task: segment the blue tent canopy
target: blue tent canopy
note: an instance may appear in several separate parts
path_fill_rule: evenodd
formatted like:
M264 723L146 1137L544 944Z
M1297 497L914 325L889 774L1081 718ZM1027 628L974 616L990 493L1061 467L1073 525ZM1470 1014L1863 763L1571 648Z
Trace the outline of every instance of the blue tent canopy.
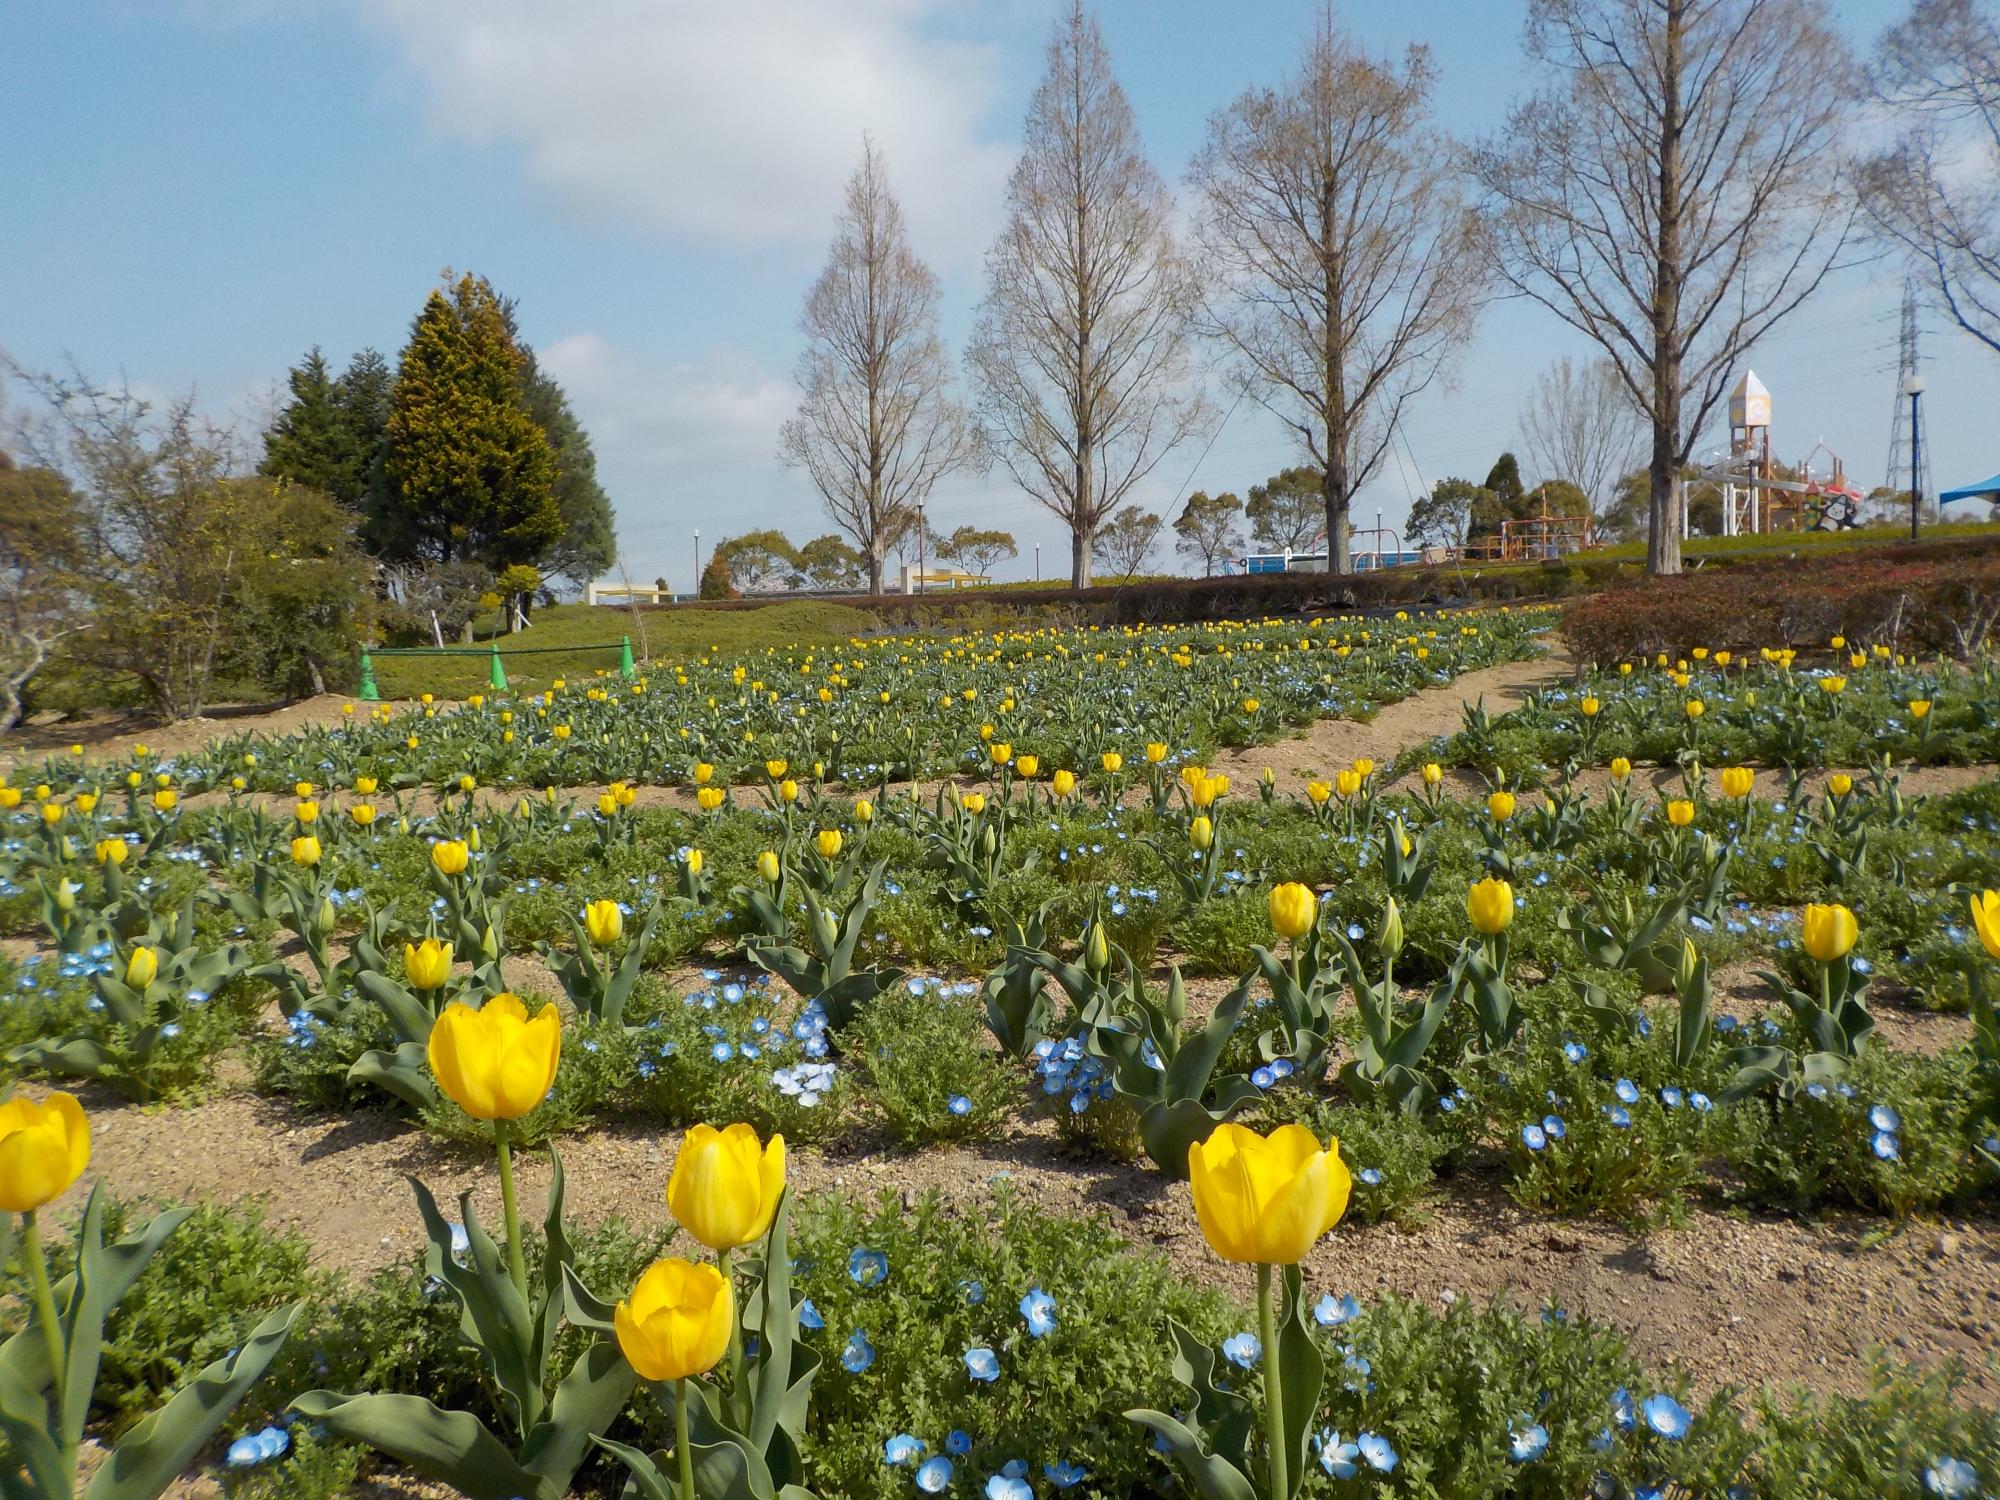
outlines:
M2000 500L2000 473L1985 481L1943 492L1938 498L1941 503L1972 499L1987 499Z

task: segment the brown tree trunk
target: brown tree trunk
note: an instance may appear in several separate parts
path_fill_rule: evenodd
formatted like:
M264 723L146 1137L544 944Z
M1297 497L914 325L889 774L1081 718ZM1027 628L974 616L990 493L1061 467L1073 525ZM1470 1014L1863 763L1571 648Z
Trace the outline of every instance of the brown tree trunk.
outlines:
M1682 102L1679 90L1685 27L1685 0L1669 0L1661 73L1662 122L1658 163L1659 215L1652 321L1653 350L1652 445L1649 473L1648 573L1659 577L1681 573L1680 500L1678 443L1681 418L1681 347L1678 317L1682 285L1683 169L1681 154Z

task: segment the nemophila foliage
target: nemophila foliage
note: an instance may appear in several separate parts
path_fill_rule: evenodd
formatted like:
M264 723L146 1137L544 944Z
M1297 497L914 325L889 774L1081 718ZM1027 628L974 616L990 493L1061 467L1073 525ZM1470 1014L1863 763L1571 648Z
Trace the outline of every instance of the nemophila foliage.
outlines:
M1306 1126L1317 1138L1338 1140L1341 1157L1354 1178L1348 1215L1368 1223L1388 1218L1421 1223L1438 1169L1462 1153L1481 1127L1470 1097L1448 1094L1427 1115L1415 1118L1391 1107L1334 1103L1304 1088L1278 1087L1266 1094L1260 1109L1261 1119L1272 1124L1293 1122Z
M875 999L845 1039L850 1056L867 1075L874 1101L895 1138L906 1146L974 1139L993 1134L1021 1095L1021 1075L992 1050L975 984L928 981L919 976Z

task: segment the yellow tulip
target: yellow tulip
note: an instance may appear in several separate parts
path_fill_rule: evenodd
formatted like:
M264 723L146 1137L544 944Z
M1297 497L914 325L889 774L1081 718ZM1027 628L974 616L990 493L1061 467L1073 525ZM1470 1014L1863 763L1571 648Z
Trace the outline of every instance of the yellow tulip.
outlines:
M1352 798L1361 788L1362 780L1360 775L1351 769L1336 772L1334 790L1344 799Z
M1116 774L1123 768L1123 756L1117 752L1104 752L1100 758L1102 768L1106 773Z
M309 824L317 820L319 813L319 808L317 802L310 800L302 800L295 804L295 817L301 824Z
M76 1098L67 1092L53 1092L41 1104L20 1095L0 1104L0 1212L32 1213L59 1197L81 1176L90 1159L90 1123Z
M1584 717L1595 717L1599 712L1601 707L1600 700L1593 696L1587 696L1581 700L1580 709Z
M706 786L712 778L715 770L713 764L705 762L698 762L694 767L693 778L696 786Z
M178 800L178 795L176 791L170 788L161 788L152 795L152 802L156 810L163 813L170 812L176 807Z
M374 822L377 815L377 808L371 803L362 802L351 805L347 810L352 822L359 827L368 827Z
M1821 963L1833 963L1846 956L1854 946L1858 936L1858 925L1852 912L1846 905L1813 903L1806 906L1802 919L1802 943L1809 955Z
M469 861L469 848L464 840L442 840L432 846L431 857L434 867L445 876L456 876L464 872Z
M609 818L615 816L619 810L619 804L614 793L607 791L599 794L596 800L596 807L599 814L604 817Z
M964 794L960 799L960 803L964 810L974 815L982 813L986 805L986 799L983 794L973 792Z
M868 798L858 798L854 803L853 810L856 821L864 825L871 823L874 816L874 805Z
M1499 789L1490 794L1487 803L1489 814L1497 821L1503 822L1511 819L1517 809L1517 799L1513 793L1504 789Z
M779 858L775 852L767 850L760 853L757 858L756 866L759 874L767 883L776 884L780 878L781 870Z
M94 811L99 799L98 794L91 792L79 792L74 799L74 805L77 812L83 814L88 814Z
M1039 757L1032 754L1023 754L1015 760L1015 770L1024 778L1031 779L1035 777L1039 770Z
M783 779L788 769L788 762L781 759L773 759L766 762L764 767L770 780L775 781Z
M123 839L106 839L97 842L94 846L94 856L101 865L122 865L128 856L129 848Z
M721 788L710 786L701 786L696 794L698 806L705 812L712 812L721 807L726 798L726 792Z
M441 942L434 937L426 937L420 945L404 944L403 950L407 983L414 989L425 992L441 988L449 979L454 953L453 944Z
M353 787L357 794L365 796L374 794L378 788L378 779L372 776L356 776Z
M128 958L124 981L128 988L142 992L150 986L158 973L158 956L156 950L150 946L140 945L133 948Z
M1721 789L1726 796L1736 800L1749 796L1754 786L1754 772L1750 767L1725 767L1720 774Z
M795 802L799 795L799 787L797 781L789 778L780 782L778 788L781 799L788 803Z
M11 786L0 786L0 810L14 810L20 806L22 799L22 794L19 788Z
M659 1260L642 1275L629 1299L617 1303L613 1314L617 1340L626 1360L643 1380L676 1381L708 1372L726 1353L735 1316L731 1283L715 1266L674 1257Z
M1628 758L1620 756L1613 758L1609 766L1610 773L1614 780L1624 781L1632 774L1632 764Z
M1227 776L1203 774L1190 788L1190 799L1195 807L1202 808L1212 806L1215 801L1227 791L1229 783Z
M1245 713L1253 715L1257 713L1261 705L1259 700L1253 697L1248 697L1242 700L1242 708Z
M1005 742L994 742L989 745L989 754L992 764L996 766L1005 766L1012 758L1012 745Z
M45 824L52 825L60 821L64 814L64 806L58 802L52 801L44 804L41 810L41 815Z
M1317 918L1318 904L1313 891L1302 883L1288 882L1273 887L1268 896L1268 907L1271 926L1278 936L1298 940L1311 931Z
M447 1006L432 1029L427 1048L428 1062L441 1088L472 1118L491 1121L521 1118L542 1103L555 1081L561 1048L561 1017L555 1005L546 1005L531 1020L520 998L507 991L491 996L476 1010L456 1000Z
M689 848L684 858L687 870L691 875L698 876L702 873L705 862L703 852L697 848Z
M1190 822L1190 841L1193 848L1203 851L1209 850L1213 842L1213 824L1207 816L1197 816Z
M1439 763L1424 763L1421 773L1423 782L1426 786L1435 787L1442 783L1443 775L1443 769Z
M584 914L586 931L592 943L601 948L609 948L622 937L624 928L623 914L614 900L600 899L587 903Z
M1932 707L1931 701L1923 699L1910 700L1907 706L1910 714L1914 720L1921 721L1927 717Z
M720 1253L761 1240L769 1228L785 1185L786 1151L783 1135L775 1135L764 1145L750 1124L736 1123L719 1132L705 1123L692 1127L684 1137L666 1188L667 1204L676 1221L708 1249Z
M829 860L837 858L841 851L844 842L842 832L837 829L823 829L816 834L815 845L822 858Z
M1846 686L1846 678L1841 676L1830 676L1820 680L1820 685L1823 692L1829 695L1837 695L1843 693Z
M1990 957L2000 960L2000 892L1988 889L1971 898L1971 915L1981 942Z
M1314 805L1323 805L1331 796L1333 789L1332 784L1324 780L1313 780L1308 782L1306 789L1307 796Z
M1165 743L1157 742L1150 742L1144 747L1145 758L1149 763L1158 764L1165 760L1169 752L1169 748Z
M1852 776L1846 773L1835 773L1828 777L1828 789L1835 797L1844 797L1851 793L1853 786Z
M1489 876L1470 886L1467 895L1468 918L1475 930L1486 936L1495 936L1507 930L1515 916L1515 901L1513 889L1509 882Z
M290 847L291 857L295 864L308 867L316 865L322 857L322 848L316 836L308 834L291 839Z
M1051 779L1051 791L1057 798L1066 798L1074 792L1076 785L1076 778L1072 771L1064 769L1055 772Z
M1224 1260L1267 1265L1295 1265L1344 1216L1353 1181L1339 1155L1337 1140L1322 1148L1317 1138L1302 1125L1286 1124L1261 1137L1245 1126L1226 1122L1188 1151L1190 1185L1200 1227L1210 1247Z

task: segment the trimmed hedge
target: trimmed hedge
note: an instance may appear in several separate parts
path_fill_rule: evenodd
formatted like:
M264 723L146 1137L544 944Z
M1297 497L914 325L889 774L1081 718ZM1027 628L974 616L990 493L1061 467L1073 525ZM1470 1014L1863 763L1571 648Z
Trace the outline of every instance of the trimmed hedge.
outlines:
M1698 646L1746 652L1766 647L1824 648L1834 634L1916 655L1946 653L1965 660L1983 650L2000 609L2000 537L1898 546L1870 554L1747 562L1720 569L1709 567L1674 578L1638 580L1571 603L1565 610L1561 633L1580 659L1602 663L1666 652L1678 655Z

